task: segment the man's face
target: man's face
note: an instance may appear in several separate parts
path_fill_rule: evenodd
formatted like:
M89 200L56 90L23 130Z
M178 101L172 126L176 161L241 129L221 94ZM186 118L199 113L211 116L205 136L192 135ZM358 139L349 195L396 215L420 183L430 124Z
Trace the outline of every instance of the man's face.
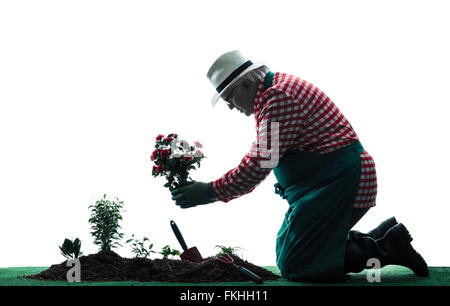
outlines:
M227 102L228 106L231 110L234 108L248 116L254 113L254 101L256 94L257 88L259 84L247 78L243 77L234 84L227 89L221 95L222 99L223 99Z

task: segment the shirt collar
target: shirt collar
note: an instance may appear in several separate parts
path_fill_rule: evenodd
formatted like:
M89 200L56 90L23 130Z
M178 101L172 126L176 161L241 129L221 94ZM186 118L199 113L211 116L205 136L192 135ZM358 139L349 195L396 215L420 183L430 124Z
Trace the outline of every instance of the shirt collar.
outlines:
M263 97L264 89L264 85L267 74L266 75L262 80L261 80L257 89L257 90L254 102L254 115L257 125L258 123L257 121L259 113L263 107L265 103L262 98ZM273 85L273 81L272 79L272 83Z

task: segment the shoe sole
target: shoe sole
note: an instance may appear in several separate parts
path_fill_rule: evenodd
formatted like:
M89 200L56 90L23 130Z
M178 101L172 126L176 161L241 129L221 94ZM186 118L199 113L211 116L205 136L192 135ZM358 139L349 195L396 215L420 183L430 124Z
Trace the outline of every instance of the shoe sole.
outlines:
M402 245L401 250L403 250L405 257L411 259L408 266L416 275L423 277L429 276L429 271L428 266L422 256L414 249L410 243L413 240L409 232L403 224L400 223L391 229L397 235L393 235L397 238L397 242ZM415 269L411 267L416 267Z

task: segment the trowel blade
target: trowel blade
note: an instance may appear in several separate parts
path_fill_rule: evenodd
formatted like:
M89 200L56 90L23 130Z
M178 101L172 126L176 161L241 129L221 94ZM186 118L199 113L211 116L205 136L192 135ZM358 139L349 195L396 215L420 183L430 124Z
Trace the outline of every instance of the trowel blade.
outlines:
M203 259L201 255L196 247L193 247L189 248L180 255L180 258L183 260L190 261L195 263L199 263L203 261Z

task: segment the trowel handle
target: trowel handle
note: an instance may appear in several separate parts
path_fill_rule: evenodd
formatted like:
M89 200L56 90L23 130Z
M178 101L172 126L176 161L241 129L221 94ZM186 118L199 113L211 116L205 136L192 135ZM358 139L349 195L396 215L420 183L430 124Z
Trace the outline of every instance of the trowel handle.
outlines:
M171 220L170 223L170 224L175 235L177 239L184 251L186 251L188 249L183 237L180 231L175 222Z
M245 268L241 266L239 266L239 270L253 280L255 283L262 284L263 282L261 278L252 272Z

